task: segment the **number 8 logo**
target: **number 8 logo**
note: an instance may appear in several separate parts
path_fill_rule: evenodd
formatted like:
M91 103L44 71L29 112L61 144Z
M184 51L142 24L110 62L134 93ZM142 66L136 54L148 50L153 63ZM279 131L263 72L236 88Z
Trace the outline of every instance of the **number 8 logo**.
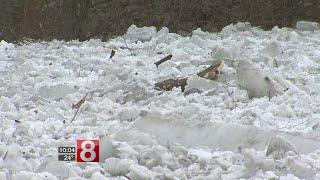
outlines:
M77 140L77 162L99 162L99 140Z
M95 151L93 151L95 147L95 146L94 142L90 141L84 141L81 143L81 147L82 151L80 153L80 157L83 161L87 162L91 162L92 161L96 158L96 154ZM86 153L90 153L90 157L88 158L86 157ZM87 149L87 145L90 145L89 149L88 147Z

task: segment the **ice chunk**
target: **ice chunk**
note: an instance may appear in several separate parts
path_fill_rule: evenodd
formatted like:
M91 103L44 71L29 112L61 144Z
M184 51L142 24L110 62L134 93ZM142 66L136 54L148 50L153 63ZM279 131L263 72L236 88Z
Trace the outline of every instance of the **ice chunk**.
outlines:
M48 158L48 159L38 166L36 172L48 172L58 177L62 178L66 178L72 176L73 174L71 170L67 164L68 163L64 162L58 161L53 158Z
M238 30L239 31L249 31L252 27L250 23L248 22L237 22L234 26L234 28Z
M227 123L213 123L195 124L195 122L188 122L184 119L176 117L177 118L169 118L159 115L149 114L136 121L134 127L140 130L156 137L157 140L161 143L165 143L170 142L179 143L184 146L189 147L195 147L206 146L214 149L218 148L222 150L227 150L236 151L239 147L246 148L253 148L259 150L265 149L265 146L271 138L277 135L287 138L297 148L297 152L304 154L312 152L320 147L320 143L319 139L313 139L305 137L302 135L295 135L273 130L267 130L250 126L239 125Z
M214 81L199 77L200 76L192 76L188 78L187 83L187 91L189 91L191 89L208 90L211 90L216 88L220 86L221 83Z
M295 28L298 30L305 31L311 31L320 30L320 26L319 23L315 22L302 21L298 21L296 24Z
M275 81L270 77L267 76L262 70L262 69L252 62L251 62L247 60L240 60L237 70L237 84L241 87L247 90L248 94L250 98L267 96L268 97L272 97L276 95L280 95L284 93L284 88L282 87Z
M274 161L269 159L265 159L261 156L260 156L252 149L246 149L244 153L244 164L246 168L244 175L245 176L249 177L256 173L259 169L266 170L272 170L272 169L274 165Z
M7 169L11 172L16 173L16 172L25 171L29 171L31 170L31 166L26 160L23 156L18 145L16 144L12 144L8 146L1 145L3 146L0 146L0 157L1 157L3 161L2 162L3 167L1 168Z
M140 113L139 109L135 107L126 107L119 111L118 116L119 120L122 121L129 121L129 122L133 121L139 117L139 113Z
M41 180L58 180L58 178L57 178L51 174L47 172L41 173L36 173L30 172L22 171L18 173L13 175L12 178L12 180L22 180L20 179L27 180L36 180L34 179Z
M99 161L102 162L106 159L108 158L117 156L119 152L117 148L118 148L111 140L110 138L104 135L100 137L100 141L99 152L100 152Z
M121 131L115 134L115 139L119 141L126 141L127 143L134 144L152 145L156 145L157 144L156 140L149 135L150 134L144 133L133 129L131 130Z
M279 46L276 42L272 42L268 44L267 44L263 50L263 51L271 57L275 57L281 54L281 51Z
M196 88L192 88L184 92L184 95L187 96L191 94L197 93L200 94L202 93L202 91Z
M267 149L266 156L273 155L274 155L275 158L283 158L286 152L290 151L297 152L296 149L292 143L291 143L283 137L279 136L276 136L271 139Z
M4 172L0 172L0 180L4 180L8 179L7 176L8 175Z
M231 51L223 47L216 47L212 49L211 55L213 59L219 59L217 60L224 59L232 59L232 53L230 52Z
M129 167L135 163L131 160L126 159L112 158L108 158L110 159L106 159L104 164L103 165L104 170L110 174L114 176L118 176L125 175L128 173L129 173Z
M128 29L126 35L125 33L125 37L126 37L134 41L139 41L144 42L150 40L152 36L154 36L157 32L156 28L154 27L142 27L140 28L135 25L131 25Z
M175 39L170 39L168 35L169 35L169 29L167 27L163 27L153 36L153 40L154 40L158 43L168 43L173 42L169 40L173 40Z
M56 99L54 100L60 99L71 93L76 92L78 88L74 86L70 85L62 84L56 84L58 85L48 86L44 86L39 88L38 92L39 96L40 96L47 99Z
M130 171L130 172L128 176L133 180L147 180L151 179L151 175L152 175L150 170L143 166L137 165L132 165L132 167L131 165L129 169Z
M0 95L0 111L5 112L11 112L16 111L16 109L14 105L9 98L8 98L4 96L1 97Z
M135 83L125 86L121 86L122 89L123 87L124 92L121 97L118 98L118 102L122 104L124 104L130 101L137 102L146 100L154 95L153 93L149 91L144 87L143 86L136 83Z
M300 178L305 179L312 179L313 176L314 178L315 172L308 164L299 161L290 156L290 157L287 158L287 162L286 162L289 167L289 168L292 173Z
M91 177L92 180L108 180L108 178L103 175L99 172L95 172Z
M200 28L198 28L192 31L192 36L196 35L197 36L198 36L203 39L208 39L215 40L217 37L217 35L213 33L201 31L203 30Z

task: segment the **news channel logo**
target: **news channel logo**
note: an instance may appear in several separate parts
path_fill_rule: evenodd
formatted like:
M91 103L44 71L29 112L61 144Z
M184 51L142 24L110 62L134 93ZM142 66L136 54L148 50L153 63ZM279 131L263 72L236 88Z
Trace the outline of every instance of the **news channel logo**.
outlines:
M74 147L58 147L58 160L60 161L64 161L71 162L69 161L84 162L99 162L99 140L95 139L92 140L80 139L76 141L76 146Z

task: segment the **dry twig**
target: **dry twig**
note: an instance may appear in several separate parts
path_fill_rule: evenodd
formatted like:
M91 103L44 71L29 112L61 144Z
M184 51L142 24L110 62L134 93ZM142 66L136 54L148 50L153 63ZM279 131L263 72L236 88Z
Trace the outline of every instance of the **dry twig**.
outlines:
M156 66L157 67L164 62L170 60L172 57L172 55L169 55L165 57L158 61L154 63Z
M127 43L125 38L123 36L122 38L125 44L127 50L128 49L129 50L131 57L133 54L133 53L131 49L131 47L130 49Z
M72 104L72 109L79 109L81 106L85 101L85 99L89 93L85 93L87 94L80 100L75 104Z
M132 179L126 175L124 175L122 176L126 178L130 180Z
M220 74L221 71L224 66L224 60L220 60L219 62L213 65L212 65L206 69L202 71L197 74L200 77L206 78L212 80L213 80L217 79Z
M72 123L75 118L81 106L85 101L86 98L89 93L85 93L87 94L79 101L75 104L72 104L72 109L77 109L77 110L71 121Z
M6 158L8 154L8 151L6 151L6 152L3 158L2 157L3 161L6 159Z
M160 90L170 91L174 88L172 87L181 87L181 91L184 92L185 88L185 87L187 84L187 79L189 78L185 78L181 79L170 79L160 82L156 83L155 85L155 89Z

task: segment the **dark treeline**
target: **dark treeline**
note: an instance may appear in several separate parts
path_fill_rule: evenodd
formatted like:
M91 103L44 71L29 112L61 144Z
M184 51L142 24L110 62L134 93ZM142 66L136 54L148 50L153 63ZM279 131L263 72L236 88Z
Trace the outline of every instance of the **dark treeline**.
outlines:
M6 38L14 40L19 40L25 37L35 39L43 39L47 40L56 39L77 39L84 40L95 37L101 38L105 40L113 36L125 33L128 27L132 24L139 26L154 26L158 27L166 26L173 32L183 33L191 31L198 27L208 31L218 31L223 27L231 23L241 21L247 21L254 25L267 29L277 26L282 27L292 27L299 20L315 21L320 22L320 0L281 0L277 1L273 0L40 0L0 0L1 11L0 12L0 30Z

